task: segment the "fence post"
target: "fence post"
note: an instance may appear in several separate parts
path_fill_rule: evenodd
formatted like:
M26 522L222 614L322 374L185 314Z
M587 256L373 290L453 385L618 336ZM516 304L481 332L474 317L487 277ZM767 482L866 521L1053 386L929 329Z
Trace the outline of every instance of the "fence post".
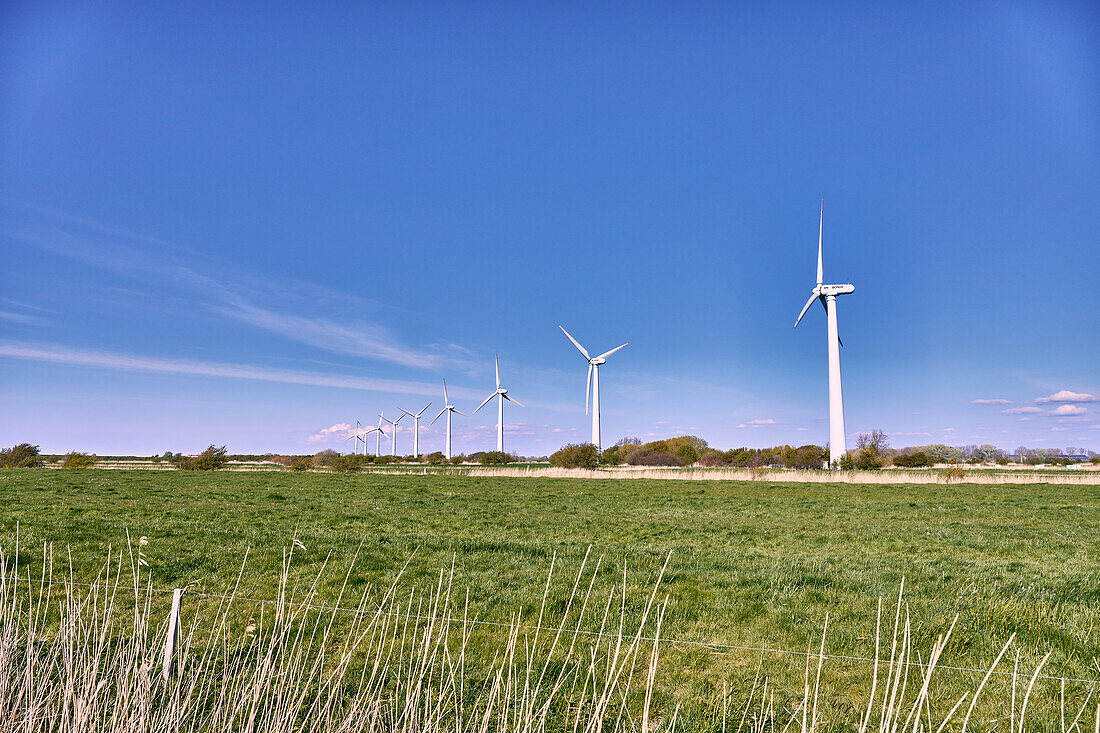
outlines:
M163 680L167 682L173 670L175 662L175 651L180 628L180 615L182 600L185 589L173 589L172 604L169 619L169 623L164 650L162 673Z

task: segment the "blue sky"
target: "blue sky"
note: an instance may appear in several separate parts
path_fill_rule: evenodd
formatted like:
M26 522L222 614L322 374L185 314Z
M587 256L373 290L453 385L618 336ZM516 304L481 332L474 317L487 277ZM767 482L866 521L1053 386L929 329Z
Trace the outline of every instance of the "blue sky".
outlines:
M839 305L848 434L881 427L897 446L934 442L1100 448L1100 252L1100 10L1088 3L849 4L619 3L490 4L398 3L239 6L95 3L6 3L0 16L0 444L33 441L49 451L152 454L226 443L234 452L302 452L347 445L340 425L441 401L439 378L446 376L458 409L468 412L493 389L492 358L499 352L505 385L527 407L506 410L508 449L538 455L587 437L583 360L556 328L562 323L592 352L631 342L601 370L605 441L694 432L719 447L826 442L826 323L816 308L795 331L794 319L813 286L819 202L824 199L825 280L857 286ZM494 447L494 410L455 422L458 452ZM440 423L421 438L427 450L441 447Z

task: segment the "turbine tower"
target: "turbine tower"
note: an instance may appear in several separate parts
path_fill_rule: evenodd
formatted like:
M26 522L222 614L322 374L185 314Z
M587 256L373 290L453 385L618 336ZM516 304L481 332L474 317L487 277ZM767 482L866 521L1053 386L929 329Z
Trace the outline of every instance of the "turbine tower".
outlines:
M443 389L445 408L429 423L429 428L445 413L447 414L445 448L444 454L446 459L450 461L451 455L451 413L456 413L465 416L465 414L457 410L449 401L445 379L443 379Z
M845 435L840 360L840 346L843 345L838 333L836 302L838 296L853 293L855 288L851 283L829 285L823 284L822 231L823 226L823 201L819 223L819 240L817 270L817 283L812 293L795 322L795 328L816 299L821 303L826 312L827 322L829 383L829 441L830 465L834 465L845 453Z
M591 442L596 446L598 451L601 450L599 379L599 366L605 363L608 357L626 347L627 343L593 358L588 353L561 325L558 326L588 362L589 366L586 388L586 414L589 414L589 407L591 403L592 427L592 437Z
M499 357L495 357L496 375L496 388L495 392L489 395L474 411L475 414L479 410L493 398L498 397L497 447L498 452L504 452L504 433L503 406L505 399L520 406L524 406L522 404L507 395L507 389L501 388L501 383L499 371Z
M432 403L430 401L422 410L417 413L412 413L399 407L404 414L413 418L414 422L414 447L412 456L415 461L419 456L418 438L419 434L419 419Z
M380 414L380 419L384 420L392 426L392 454L395 458L397 455L396 440L398 431L397 424L405 416L403 415L398 416L396 420L392 420L385 418Z

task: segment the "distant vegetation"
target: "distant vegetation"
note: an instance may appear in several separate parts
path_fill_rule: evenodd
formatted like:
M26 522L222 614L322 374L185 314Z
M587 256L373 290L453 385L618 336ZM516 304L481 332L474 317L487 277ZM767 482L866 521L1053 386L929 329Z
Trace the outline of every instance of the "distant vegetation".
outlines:
M41 466L43 462L40 456L39 446L23 443L10 448L0 449L0 468L31 468Z
M71 452L63 457L62 464L62 468L86 468L94 466L97 461L96 456L78 452Z

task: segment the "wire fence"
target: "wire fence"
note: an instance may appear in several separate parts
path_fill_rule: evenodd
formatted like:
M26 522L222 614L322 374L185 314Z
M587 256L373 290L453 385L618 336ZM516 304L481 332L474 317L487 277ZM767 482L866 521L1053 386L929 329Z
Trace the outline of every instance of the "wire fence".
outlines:
M619 635L606 632L515 623L489 621L480 619L428 616L386 610L381 607L374 609L319 605L285 600L264 599L244 596L203 592L184 588L183 595L187 596L272 605L281 605L330 613L345 613L358 615L383 616L414 621L433 621L448 624L465 624L551 633L564 633L618 640ZM716 653L727 653L719 650L737 651L870 663L882 663L886 660L853 655L791 650L774 647L741 645L661 637L657 639L638 634L626 634L621 638L636 638L642 642L701 648ZM37 580L32 583L132 591L139 593L173 594L177 589L75 582L64 580ZM1026 673L937 664L935 669L1029 679L1033 676ZM1100 680L1056 675L1038 674L1037 679L1095 685L1100 685ZM894 665L925 669L926 665L916 662L895 660Z

